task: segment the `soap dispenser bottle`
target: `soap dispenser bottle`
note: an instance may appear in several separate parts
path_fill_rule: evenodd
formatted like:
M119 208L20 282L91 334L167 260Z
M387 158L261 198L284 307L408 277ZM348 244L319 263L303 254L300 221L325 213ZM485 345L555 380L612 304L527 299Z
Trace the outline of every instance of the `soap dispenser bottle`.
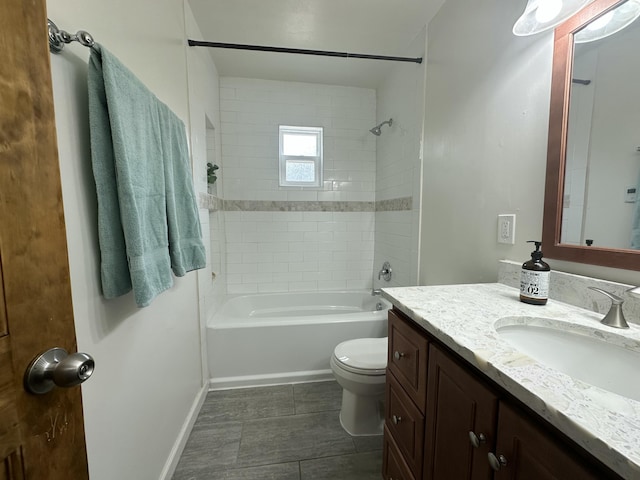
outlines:
M528 241L528 243L535 243L536 250L531 253L531 260L525 262L522 266L520 282L520 300L523 302L536 305L544 305L547 303L549 290L550 266L542 260L541 242L537 241Z

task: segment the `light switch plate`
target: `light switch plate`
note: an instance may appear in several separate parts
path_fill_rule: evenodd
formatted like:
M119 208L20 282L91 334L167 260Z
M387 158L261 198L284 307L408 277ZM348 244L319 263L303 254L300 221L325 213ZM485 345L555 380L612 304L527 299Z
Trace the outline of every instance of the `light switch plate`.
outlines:
M631 186L626 188L625 189L625 203L635 203L637 198L637 190L636 186Z
M498 221L497 242L504 244L515 244L515 230L516 214L498 214Z

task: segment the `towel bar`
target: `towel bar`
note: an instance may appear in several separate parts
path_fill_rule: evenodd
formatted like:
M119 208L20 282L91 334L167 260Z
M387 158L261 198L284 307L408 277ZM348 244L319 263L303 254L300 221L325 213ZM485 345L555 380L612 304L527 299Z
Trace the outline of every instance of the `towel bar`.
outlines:
M60 53L63 49L65 44L71 43L72 41L76 41L87 47L91 47L95 44L93 37L87 32L83 30L79 30L76 34L71 34L58 28L54 22L48 19L48 29L49 45L51 53Z

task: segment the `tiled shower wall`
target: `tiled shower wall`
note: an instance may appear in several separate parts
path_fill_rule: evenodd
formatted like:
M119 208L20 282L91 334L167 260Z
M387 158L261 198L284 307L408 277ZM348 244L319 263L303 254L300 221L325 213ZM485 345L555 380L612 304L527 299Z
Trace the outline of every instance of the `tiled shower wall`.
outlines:
M216 181L213 185L208 185L208 191L209 225L209 232L210 257L208 267L211 278L211 288L207 298L206 312L210 313L223 304L227 292L226 271L226 224L224 218L222 190L219 186L220 181ZM219 144L219 137L214 126L208 123L206 134L207 162L219 166L218 179L223 168Z
M375 125L376 113L375 90L340 86L235 78L220 78L222 162L224 166L220 175L225 207L228 294L247 293L355 289L371 289L374 250L376 150L375 137L367 131ZM322 188L308 189L278 186L278 125L319 126L324 128L324 182Z
M393 117L393 124L391 128L384 127L377 143L376 199L377 203L376 214L374 281L376 287L417 285L418 279L420 190L421 172L421 142L423 133L425 64L396 64L377 91L377 107L378 123ZM423 29L403 55L412 57L424 57L426 33ZM394 272L390 281L378 280L377 275L384 261L389 261Z

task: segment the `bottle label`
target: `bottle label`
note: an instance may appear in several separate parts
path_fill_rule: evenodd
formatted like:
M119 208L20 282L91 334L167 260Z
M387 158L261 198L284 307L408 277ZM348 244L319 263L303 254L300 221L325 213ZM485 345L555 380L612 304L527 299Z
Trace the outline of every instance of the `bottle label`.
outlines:
M521 280L520 291L521 295L531 298L538 299L548 299L550 271L539 271L523 270L521 271Z

